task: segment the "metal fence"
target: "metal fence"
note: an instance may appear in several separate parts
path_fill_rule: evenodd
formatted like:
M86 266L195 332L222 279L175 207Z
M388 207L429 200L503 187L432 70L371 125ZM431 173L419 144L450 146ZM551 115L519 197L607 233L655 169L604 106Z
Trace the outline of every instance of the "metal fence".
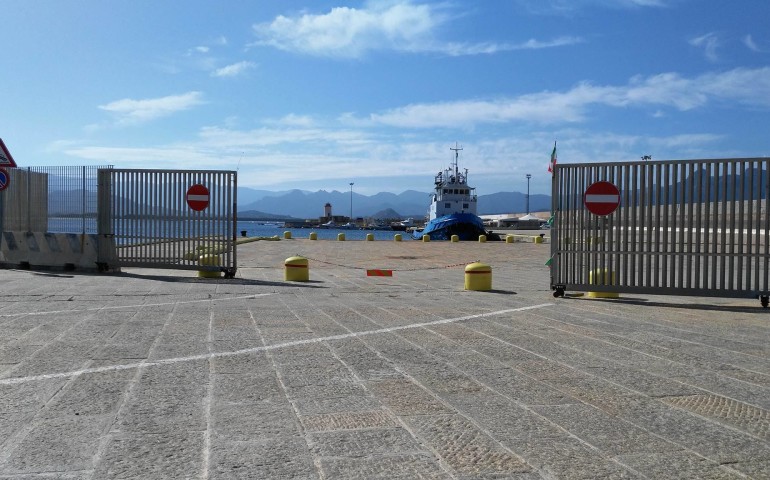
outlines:
M770 288L768 276L770 260L770 218L767 213L770 196L770 159L735 159L668 161L593 164L559 164L554 173L552 194L554 221L551 233L551 285L555 296L563 295L566 290L757 298L767 307ZM607 215L592 214L586 206L586 190L600 180L617 186L619 207Z
M39 166L35 167L13 168L6 169L9 175L9 183L7 191L3 192L3 230L12 231L62 233L96 233L97 201L97 170L102 169L110 169L112 166Z
M236 171L198 171L109 169L99 171L99 205L98 232L102 246L99 252L116 251L116 258L101 259L106 267L124 266L208 270L223 270L228 277L234 275L236 267ZM109 248L104 247L106 241L111 244ZM201 255L207 257L205 261L200 260Z

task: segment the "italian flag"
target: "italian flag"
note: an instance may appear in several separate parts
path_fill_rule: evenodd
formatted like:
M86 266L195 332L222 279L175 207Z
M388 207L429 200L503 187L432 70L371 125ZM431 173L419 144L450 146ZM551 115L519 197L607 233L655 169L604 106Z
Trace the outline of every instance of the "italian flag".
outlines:
M556 142L554 142L554 147L551 156L550 162L548 166L548 172L552 174L557 161Z

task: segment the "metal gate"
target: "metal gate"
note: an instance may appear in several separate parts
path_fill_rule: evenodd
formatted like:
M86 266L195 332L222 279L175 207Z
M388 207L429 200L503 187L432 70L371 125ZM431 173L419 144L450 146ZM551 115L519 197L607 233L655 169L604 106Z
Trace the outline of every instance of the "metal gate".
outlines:
M232 171L104 169L98 171L98 214L99 268L110 269L121 266L182 269L193 269L201 271L223 271L226 277L234 276L237 264L236 245L236 205L237 173Z
M569 290L581 291L760 298L763 306L768 306L770 259L770 219L767 214L770 195L769 159L743 159L695 160L589 164L559 164L554 171L552 197L554 218L551 235L551 287L557 297ZM608 182L618 188L615 195L586 195L587 190L598 182ZM592 201L605 202L603 216L591 213Z

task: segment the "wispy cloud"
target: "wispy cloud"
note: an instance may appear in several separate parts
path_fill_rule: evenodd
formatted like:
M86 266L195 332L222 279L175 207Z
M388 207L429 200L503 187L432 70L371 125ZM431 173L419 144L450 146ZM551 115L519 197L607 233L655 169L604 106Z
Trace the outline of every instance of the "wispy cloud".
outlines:
M586 111L590 106L672 108L683 112L705 106L710 102L728 101L760 108L770 108L770 67L757 69L737 69L725 72L705 74L694 78L686 78L674 73L669 73L646 77L634 77L625 86L604 86L582 83L565 92L543 92L516 97L487 100L465 100L450 102L409 105L370 115L369 123L408 128L472 128L476 125L522 121L552 124L583 121L586 117ZM366 121L348 115L347 120L351 123Z
M247 61L242 61L214 70L211 74L211 76L216 77L232 77L237 76L256 66L253 62Z
M117 123L123 125L130 125L137 124L163 117L171 115L180 111L187 110L203 103L203 94L197 91L193 91L182 94L150 99L122 99L97 107L113 114L117 117Z
M446 8L445 4L436 5L418 4L403 1L396 3L390 2L369 4L366 8L360 9L345 7L334 8L325 14L304 14L293 17L279 16L271 22L254 25L253 29L258 39L253 45L271 46L277 49L310 55L343 58L358 58L371 51L390 50L417 53L439 53L452 56L490 54L506 51L560 47L581 42L582 38L566 36L544 41L534 39L518 44L489 42L475 43L462 43L442 41L436 38L437 29L451 18L441 9Z
M720 40L716 34L712 32L689 40L690 45L703 49L705 55L708 60L712 62L717 62L719 59L717 51L721 44Z

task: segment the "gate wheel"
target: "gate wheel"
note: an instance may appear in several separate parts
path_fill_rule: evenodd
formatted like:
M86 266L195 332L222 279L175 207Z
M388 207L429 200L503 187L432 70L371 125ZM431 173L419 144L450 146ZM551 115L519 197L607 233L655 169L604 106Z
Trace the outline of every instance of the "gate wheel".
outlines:
M233 279L235 276L236 270L234 269L228 269L224 271L224 278L227 279Z
M558 288L554 290L553 295L556 298L563 297L565 292L564 289L560 288Z
M766 296L760 296L760 300L762 307L767 308L770 303L770 297Z

